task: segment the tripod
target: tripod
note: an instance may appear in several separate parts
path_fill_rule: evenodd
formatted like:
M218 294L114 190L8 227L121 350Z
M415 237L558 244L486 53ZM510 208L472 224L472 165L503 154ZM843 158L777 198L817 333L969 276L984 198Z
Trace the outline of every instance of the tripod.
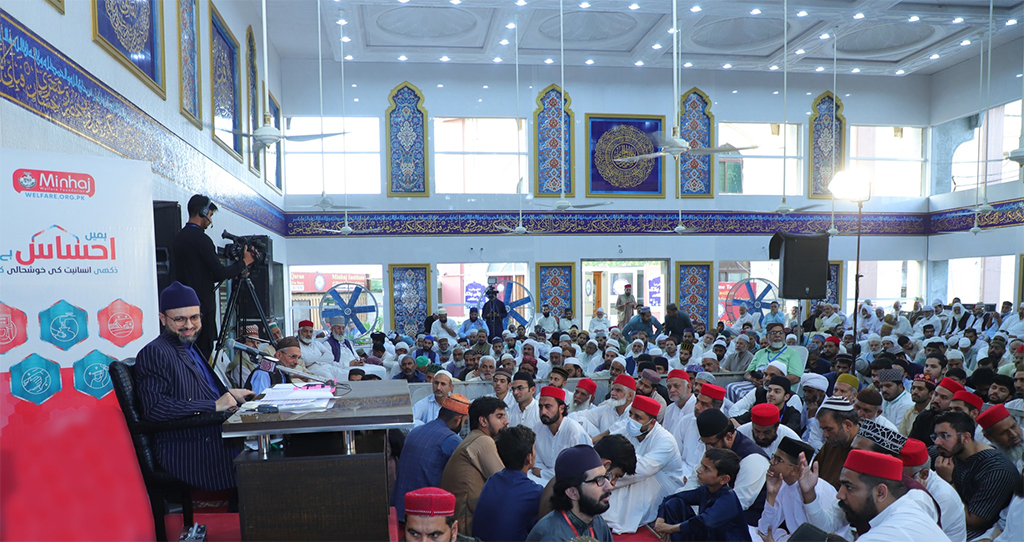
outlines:
M217 336L217 341L214 348L214 359L217 359L217 354L226 342L229 328L238 305L240 293L244 291L248 292L249 298L256 309L259 316L259 323L268 338L271 345L276 348L277 342L270 330L266 314L260 302L253 284L250 278L250 267L246 267L238 276L230 279L230 291L227 304L227 308L224 314L220 329ZM238 368L241 370L241 363Z

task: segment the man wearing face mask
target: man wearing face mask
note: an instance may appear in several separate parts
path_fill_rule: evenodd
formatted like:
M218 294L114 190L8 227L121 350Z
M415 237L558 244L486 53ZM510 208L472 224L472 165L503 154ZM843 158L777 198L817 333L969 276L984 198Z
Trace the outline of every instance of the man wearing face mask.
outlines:
M218 331L217 322L216 283L239 275L255 261L257 255L249 250L243 251L243 260L237 261L227 266L222 265L213 242L203 231L212 226L212 218L218 207L207 196L196 194L190 198L187 207L189 218L184 227L175 237L172 249L175 269L175 279L183 285L191 287L199 297L202 314L202 325L196 345L207 359L212 353L215 338Z
M675 437L656 422L661 405L650 397L638 395L634 398L627 420L618 422L612 427L611 433L625 436L636 450L636 472L632 475L623 476L617 483L610 499L610 506L604 516L614 533L633 533L641 525L654 521L657 517L658 506L665 497L676 492L684 483L681 459Z

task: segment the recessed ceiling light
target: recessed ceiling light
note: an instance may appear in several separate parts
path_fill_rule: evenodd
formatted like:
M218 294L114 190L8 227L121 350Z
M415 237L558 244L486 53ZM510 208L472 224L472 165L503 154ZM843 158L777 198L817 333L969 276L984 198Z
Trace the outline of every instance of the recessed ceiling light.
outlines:
M548 58L544 60L545 65L546 64L551 64L555 61L552 60L554 59Z
M816 73L817 72L823 72L825 68L821 66L819 66L815 68Z
M964 22L964 19L961 17L957 17L953 19L952 23L955 24L960 24Z
M594 60L590 59L587 59L585 62L586 65L592 65L594 64Z
M516 5L519 6L523 6L527 5L527 2L524 0L517 0Z
M967 46L972 44L971 40L967 39L964 40L960 42L961 47L962 46Z
M810 114L811 116L811 112L809 111L805 112L805 114L809 116Z
M351 87L353 88L357 88L357 84L352 84Z
M359 98L354 98L353 102L354 101L355 102L359 102Z
M634 65L639 67L644 65L645 63L641 60L639 60L635 62Z
M732 65L729 63L727 63L722 66L723 69L728 69L732 68Z
M449 0L450 3L454 5L457 5L461 4L462 0Z
M940 57L941 56L937 53L933 54L929 57L932 60L939 59Z
M808 15L808 12L802 10L797 13L798 18L799 17L804 17Z
M351 40L352 39L347 36L343 36L341 39L341 41L345 43L349 43Z
M920 19L920 17L915 15L909 17L908 22L918 22Z
M734 94L738 93L738 90L732 90L731 93Z
M851 70L851 73L860 73L861 70L859 68L855 68Z
M583 9L587 9L587 8L591 7L591 4L588 2L583 2L579 4L579 7Z
M822 33L819 37L819 39L824 40L826 40L830 38L831 37L830 34L826 33Z
M1014 77L1018 78L1021 78L1024 74L1018 74Z
M843 96L847 97L849 97L852 95L848 93Z
M857 13L852 17L855 19L860 20L858 19L862 19L866 16L862 13Z
M806 95L810 96L812 94L811 92L807 92Z
M348 22L347 20L343 18L339 18L337 21L337 24L343 26L348 24Z
M437 88L443 88L444 86L443 84L439 84L438 83Z
M407 59L408 58L404 55L400 55L398 58L399 61L406 61Z
M509 40L505 39L503 39L499 41L499 44L504 46L509 44Z
M656 43L651 46L653 50L660 50L662 47L663 46L659 43Z
M507 26L504 26L508 29L513 29L516 27L515 23L511 22L505 25Z
M634 3L632 4L631 4L627 7L631 10L636 10L640 8L640 7L638 4Z
M1012 26L1017 24L1017 19L1010 19L1006 21L1005 25L1008 26Z
M498 63L502 62L502 59L499 57L495 57L493 60L493 62Z
M346 60L353 60L354 57L351 55L347 55L343 58Z
M690 8L690 11L694 13L696 13L702 11L702 8L698 5L694 5L694 6Z
M775 71L779 69L779 66L777 65L773 65L768 68L772 71Z
M687 68L688 68L693 66L694 65L690 62L686 62L682 65Z
M899 69L895 72L897 75L901 75L905 74L905 70L901 69Z
M398 0L399 3L407 3L410 1L408 0Z
M778 95L779 93L779 91L773 91L773 95Z
M803 49L799 49L795 51L796 56L797 55L801 55L805 54L806 51Z
M758 15L762 13L760 9L756 8L755 8L750 11L751 16L752 15Z
M674 28L670 28L666 31L670 34L674 34L675 32L675 28L673 27Z
M483 89L487 89L490 87L487 85L483 85L482 89L483 87Z
M482 102L483 100L482 99L478 99L478 102Z
M450 61L450 57L446 56L442 56L439 60L443 62L447 62Z

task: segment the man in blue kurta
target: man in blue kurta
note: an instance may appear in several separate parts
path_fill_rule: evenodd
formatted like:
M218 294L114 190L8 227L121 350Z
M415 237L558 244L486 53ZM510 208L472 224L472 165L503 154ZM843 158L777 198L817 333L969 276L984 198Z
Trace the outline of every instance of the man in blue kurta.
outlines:
M458 432L462 427L469 410L469 401L463 395L451 394L443 402L437 418L424 425L414 428L407 436L397 468L396 480L392 496L392 503L396 508L399 521L405 521L404 497L406 493L422 488L439 486L444 469L451 455L461 442Z
M515 541L524 541L536 522L540 499L543 488L527 477L527 472L533 467L536 457L535 444L536 436L532 429L522 425L509 426L499 432L495 439L496 448L505 468L491 476L484 485L474 512L473 535L484 542Z

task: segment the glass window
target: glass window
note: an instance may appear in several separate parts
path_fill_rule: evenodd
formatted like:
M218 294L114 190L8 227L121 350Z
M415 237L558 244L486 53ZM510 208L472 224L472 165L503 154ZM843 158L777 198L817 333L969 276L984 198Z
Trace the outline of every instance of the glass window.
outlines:
M315 265L313 266L293 266L289 267L291 299L291 329L296 331L298 322L307 319L313 321L317 329L326 327L321 317L320 306L327 292L337 285L343 301L350 302L352 294L357 293L356 305L367 305L376 300L377 313L360 313L359 318L366 328L382 329L388 316L383 305L383 265ZM357 285L362 288L357 292L353 285ZM354 333L358 330L348 330Z
M755 299L760 297L764 300L781 299L779 275L780 261L718 261L718 319L729 325L733 324L739 316L739 304L749 305L751 289ZM783 301L779 311L788 315L791 307L799 305L797 301ZM750 290L742 285L736 285L753 278ZM764 306L760 312L761 317L769 312L769 306ZM769 287L769 283L776 285L773 291L766 291ZM730 303L730 295L733 295L734 303Z
M342 135L307 141L285 141L285 155L286 193L291 194L320 194L323 190L330 194L381 194L380 121L375 117L324 117L323 122L323 133L346 132ZM304 135L321 133L320 117L293 117L287 122L286 135Z
M988 257L952 259L948 261L948 288L946 301L958 296L963 303L972 303L980 301L986 303L999 305L1003 300L1013 299L1015 264L1013 255Z
M920 261L862 261L860 263L860 303L869 299L874 307L881 307L889 313L894 302L898 300L906 307L912 307L914 298L923 298L923 268ZM853 279L856 273L856 261L847 261L845 281L846 299L842 307L847 316L852 316L852 309L854 305L855 283Z
M522 119L506 118L433 118L435 189L436 193L466 193L515 194L519 179L523 179L521 191L525 194L529 189L525 124Z
M437 287L435 299L439 300L436 306L429 308L433 311L441 307L446 308L449 318L459 325L469 317L469 309L473 307L482 307L486 300L484 293L491 279L495 280L495 286L499 292L499 299L505 300L504 292L509 283L518 283L510 286L514 288L510 298L513 302L525 298L526 294L522 287L533 289L532 278L527 263L462 263L448 264L438 263L437 268ZM533 313L529 306L523 305L514 309L527 321L533 318Z
M923 129L911 127L869 126L852 126L850 132L850 168L863 172L873 180L872 196L891 197L920 197L922 193L924 164Z
M989 109L980 129L975 129L972 138L958 146L953 156L952 177L952 191L972 189L986 181L990 184L1019 181L1020 165L1005 159L1006 154L1020 146L1021 120L1021 100ZM982 133L987 135L979 140ZM984 156L984 160L979 159Z
M734 153L714 155L717 162L715 170L716 192L724 194L781 195L783 179L783 156L784 138L786 149L786 165L785 178L787 195L797 196L803 194L803 144L801 140L801 124L786 124L784 131L781 124L755 123L718 123L718 145L729 143L736 147L756 147Z

